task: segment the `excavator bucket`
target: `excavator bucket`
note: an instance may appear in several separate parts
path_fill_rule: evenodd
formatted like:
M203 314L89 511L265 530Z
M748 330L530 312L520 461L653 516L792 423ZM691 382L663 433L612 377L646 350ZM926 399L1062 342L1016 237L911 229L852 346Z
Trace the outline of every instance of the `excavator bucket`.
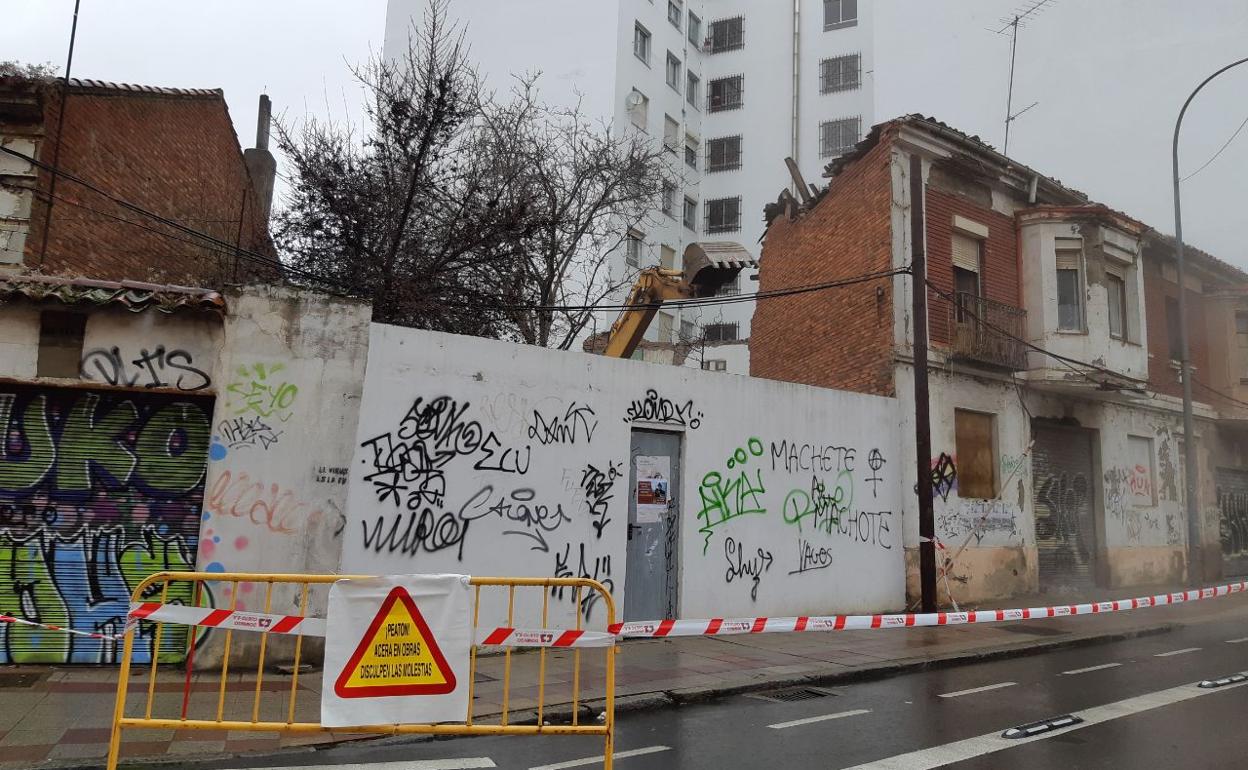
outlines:
M692 289L694 297L707 297L715 295L719 289L734 279L743 268L758 268L758 261L740 244L728 242L712 242L698 243L688 244L683 254L684 279Z

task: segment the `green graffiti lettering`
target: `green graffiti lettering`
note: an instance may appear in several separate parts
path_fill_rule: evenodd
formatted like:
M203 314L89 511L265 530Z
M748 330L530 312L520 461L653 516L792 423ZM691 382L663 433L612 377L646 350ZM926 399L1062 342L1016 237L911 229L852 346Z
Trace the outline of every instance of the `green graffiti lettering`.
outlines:
M63 491L85 491L92 487L92 468L97 467L107 472L117 487L128 483L138 461L134 454L122 443L122 435L139 417L133 402L125 401L117 403L110 412L97 420L96 410L100 400L96 394L87 394L73 405L67 418L58 443L62 447L73 447L73 453L64 453L57 465L57 487Z
M177 403L163 407L153 415L139 433L136 449L138 454L138 472L147 486L157 491L182 493L191 490L201 483L206 469L201 459L206 455L210 432L208 419L198 406L190 403Z
M70 613L50 574L41 535L36 533L18 542L6 532L0 532L0 613L29 621L62 626L70 626ZM70 635L50 632L43 629L17 624L4 624L6 637L0 655L13 663L63 663L70 657Z
M53 467L55 455L52 434L46 418L45 397L41 394L27 403L20 428L10 425L15 397L11 394L2 394L0 400L0 490L18 492L31 489L39 484ZM26 455L25 459L19 459L9 456L11 449ZM22 437L30 451L20 450Z

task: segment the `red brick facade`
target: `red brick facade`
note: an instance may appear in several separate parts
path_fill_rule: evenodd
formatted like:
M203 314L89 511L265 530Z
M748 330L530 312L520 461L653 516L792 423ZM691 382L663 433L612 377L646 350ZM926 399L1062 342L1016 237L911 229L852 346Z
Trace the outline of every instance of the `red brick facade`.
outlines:
M1171 365L1171 360L1179 360L1179 351L1170 351L1167 315L1167 297L1178 301L1179 289L1177 284L1163 276L1161 264L1150 251L1142 261L1144 268L1144 296L1149 362L1149 386L1152 390L1178 398L1182 398L1182 386L1177 365ZM1189 288L1187 292L1187 313L1190 354L1195 380L1208 382L1209 360L1205 298ZM1225 403L1196 387L1193 391L1194 400L1212 403L1219 407L1226 407Z
M988 238L982 241L981 250L982 267L981 290L983 298L1021 308L1021 278L1019 273L1017 227L1013 218L984 207L957 193L937 189L929 183L925 196L926 212L928 281L942 292L951 296L954 292L952 244L954 216L960 216L989 228ZM936 292L929 292L929 338L933 345L948 345L950 341L950 302Z
M891 280L881 280L758 302L751 330L751 376L886 395L895 393L892 370L893 304ZM782 215L770 225L763 248L759 290L764 292L841 279L891 268L891 226L890 133L865 155L832 180L825 196L813 209L791 223Z
M70 86L57 163L58 167L119 198L248 251L274 254L267 232L267 213L260 209L221 91L148 90L89 83ZM43 236L52 174L41 170L32 211L23 267L46 274L105 279L163 282L212 287L226 281L274 275L222 249L126 209L104 196L62 177L56 183L46 247ZM38 159L50 165L54 160L60 104L60 83L42 87L42 125L27 127L23 133L41 134ZM0 128L12 133L15 126L5 123Z

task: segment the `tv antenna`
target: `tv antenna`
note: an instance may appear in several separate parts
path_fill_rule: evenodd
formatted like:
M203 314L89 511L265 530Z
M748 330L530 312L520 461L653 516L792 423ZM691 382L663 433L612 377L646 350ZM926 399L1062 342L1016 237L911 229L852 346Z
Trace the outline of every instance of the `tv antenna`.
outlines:
M1012 102L1017 42L1020 27L1024 27L1047 8L1051 8L1054 0L1033 0L1027 5L1017 8L1013 14L999 19L1004 25L995 33L1003 34L1009 29L1011 36L1011 52L1005 124L1005 133L1002 154L1007 155L1011 123L1026 112L1037 106L1038 102L1034 102L1016 113L1012 111Z

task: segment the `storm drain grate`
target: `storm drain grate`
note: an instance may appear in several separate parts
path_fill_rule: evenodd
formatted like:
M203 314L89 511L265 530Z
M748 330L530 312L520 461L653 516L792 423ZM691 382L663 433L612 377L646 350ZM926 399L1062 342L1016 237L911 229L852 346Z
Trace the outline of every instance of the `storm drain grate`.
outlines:
M751 696L757 698L774 702L792 702L803 701L836 695L834 693L814 688L804 687L793 687L757 693Z
M23 688L31 688L45 676L41 673L0 673L0 689Z
M1028 624L1006 623L1001 625L997 626L998 630L1010 632L1042 636L1051 636L1064 635L1071 632L1050 626L1041 624Z

